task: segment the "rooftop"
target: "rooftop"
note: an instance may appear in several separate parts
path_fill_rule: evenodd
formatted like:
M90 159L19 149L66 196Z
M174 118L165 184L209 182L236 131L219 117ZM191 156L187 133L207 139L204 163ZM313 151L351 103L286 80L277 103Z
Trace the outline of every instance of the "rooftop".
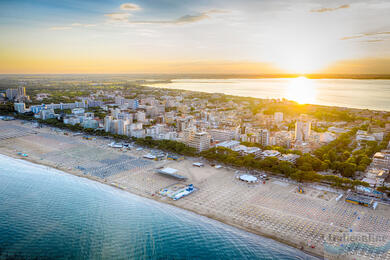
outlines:
M368 198L356 195L348 195L346 198L346 200L349 200L358 202L366 204L372 204L373 200L372 198Z
M184 176L177 174L178 170L171 168L165 168L157 170L158 173L172 177L182 180L185 180L188 179Z
M240 180L248 182L256 182L258 180L257 177L256 177L252 175L244 174L239 177L240 179Z

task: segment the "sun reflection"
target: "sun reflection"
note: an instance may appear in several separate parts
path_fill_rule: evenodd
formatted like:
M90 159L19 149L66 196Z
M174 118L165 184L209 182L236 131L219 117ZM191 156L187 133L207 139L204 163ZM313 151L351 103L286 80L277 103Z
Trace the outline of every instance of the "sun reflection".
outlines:
M313 80L308 79L303 76L301 76L296 78L290 79L290 82L288 83L286 95L287 99L295 101L301 104L311 104L315 103L316 97L316 89Z

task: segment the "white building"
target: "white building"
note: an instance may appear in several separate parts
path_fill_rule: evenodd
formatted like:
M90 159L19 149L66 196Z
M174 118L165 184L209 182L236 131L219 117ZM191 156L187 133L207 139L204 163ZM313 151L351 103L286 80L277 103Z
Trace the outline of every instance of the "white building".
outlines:
M95 129L99 127L99 124L97 120L91 119L87 119L82 122L82 126L85 128L88 128Z
M293 154L284 154L280 156L279 159L279 160L283 161L287 161L293 163L297 162L296 161L300 156L301 155Z
M85 120L89 119L90 120L94 119L94 113L92 112L88 112L84 114L84 119L87 119Z
M36 94L36 100L41 101L44 99L48 98L50 95L46 93L40 93Z
M308 141L311 134L311 122L307 121L297 121L295 125L295 141Z
M275 112L274 115L274 120L276 124L282 123L283 121L283 113L281 112Z
M19 112L17 113L22 113L26 112L26 108L25 103L14 103L14 107L15 111Z
M124 104L125 102L125 98L124 98L120 96L116 96L115 99L115 104L119 105L120 106Z
M231 140L232 141L227 141L220 143L216 144L216 147L222 147L230 149L232 149L240 145L240 142L239 141Z
M106 116L104 119L104 126L105 132L111 132L111 124L113 119L112 116Z
M278 157L282 154L278 151L274 150L264 150L261 154L261 156L265 158L266 157Z
M258 136L258 142L264 147L269 145L269 131L266 129L260 129Z
M384 132L379 132L371 134L373 135L376 141L382 141L384 137Z
M191 132L189 136L186 137L186 144L189 146L194 148L199 152L209 149L210 147L211 136L206 132L199 132L197 133Z
M85 113L85 109L83 108L73 108L72 110L72 114L79 115L83 115Z
M130 130L129 135L129 136L137 138L144 138L145 136L145 130L143 129L133 129L135 130Z
M334 133L328 132L324 132L326 133L321 133L320 136L320 142L324 143L328 143L336 139L336 135Z
M330 128L329 126L328 131L336 133L346 133L350 130L343 128L341 128L333 126L331 127Z
M159 124L152 126L146 129L146 136L149 136L155 139L157 139L160 133L162 133L164 128L163 125Z
M146 116L145 112L139 111L136 113L136 118L138 122L145 122L146 120Z
M272 143L270 137L270 145L276 145L282 147L290 148L291 146L292 132L286 131L277 131L279 132L275 132L273 139L272 137Z
M18 93L18 90L16 89L6 89L6 96L8 100L13 100L17 97Z
M240 145L233 148L232 149L232 150L240 153L244 155L255 154L253 155L257 156L261 154L261 149L257 147L249 147L242 145Z
M19 86L17 89L17 95L18 97L22 97L26 96L26 91L25 87L23 87Z
M383 150L383 151L375 153L372 160L372 164L371 164L374 168L383 169L390 169L390 150Z
M66 117L65 117L63 121L65 123L63 124L68 124L73 125L82 123L81 122L80 117L72 116L68 116Z
M374 187L383 186L385 179L388 177L389 171L388 169L384 169L370 168L366 173L366 177L362 180L370 184L371 187Z
M356 141L360 142L361 141L374 141L376 140L375 136L368 134L368 132L367 131L359 130L356 133Z
M211 129L207 131L210 134L214 141L218 140L219 141L227 141L231 140L235 138L235 131L230 130L218 129Z
M128 120L124 120L120 119L119 121L118 119L118 125L117 134L121 135L125 135L127 134L126 129L127 131L127 126L130 125L131 122Z
M40 118L43 120L55 118L56 116L53 109L43 109L45 110L41 110L40 113Z
M177 140L178 136L177 132L165 132L167 133L162 133L158 134L157 139L162 140Z

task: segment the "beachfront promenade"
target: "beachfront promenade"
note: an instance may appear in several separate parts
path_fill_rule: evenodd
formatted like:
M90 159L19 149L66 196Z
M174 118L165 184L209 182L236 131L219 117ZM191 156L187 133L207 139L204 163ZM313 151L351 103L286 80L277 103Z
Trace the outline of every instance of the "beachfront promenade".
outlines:
M51 128L33 128L31 124L23 124L19 121L0 122L0 153L16 157L18 152L28 154L27 159L37 163L49 165L75 174L88 176L97 180L116 186L134 193L178 206L195 212L278 240L320 255L324 255L323 244L326 235L330 233L357 232L390 233L390 207L380 204L376 210L346 203L343 199L337 202L338 193L318 189L314 186L305 188L305 194L298 193L296 184L271 178L267 183L247 184L236 179L234 170L225 168L217 169L208 165L200 168L191 166L194 161L190 158L179 162L173 161L150 161L141 157L150 151L129 150L125 152L108 146L109 140L98 138L94 140L86 140L79 136L66 135ZM199 190L177 201L156 195L159 190L170 185L177 183L177 180L157 174L155 168L165 166L177 169L179 174L188 178L187 183L192 183ZM353 249L353 255L349 259L390 259L390 252L379 255L369 251L363 244Z

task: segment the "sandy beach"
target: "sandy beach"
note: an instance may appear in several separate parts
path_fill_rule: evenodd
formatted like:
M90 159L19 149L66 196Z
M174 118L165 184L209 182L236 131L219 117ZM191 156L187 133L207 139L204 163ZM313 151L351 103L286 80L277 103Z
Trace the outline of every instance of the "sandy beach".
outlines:
M195 167L191 164L200 159L190 158L180 161L165 160L161 161L151 161L141 157L150 152L148 149L138 150L134 148L130 150L123 150L109 147L110 140L102 138L87 140L81 135L75 136L71 133L48 127L34 128L30 122L14 121L0 121L0 153L9 156L52 167L76 175L88 178L120 188L133 193L182 208L293 246L320 257L324 257L323 239L328 233L355 232L363 232L390 233L390 206L380 204L376 210L346 203L343 199L335 201L339 194L335 191L317 186L305 186L305 194L297 193L297 184L284 180L272 178L265 183L248 184L238 180L234 169L224 167L217 169L206 163L204 167ZM176 201L158 194L160 189L182 182L156 173L158 167L170 167L178 170L178 174L187 177L185 184L193 184L198 190L188 196ZM377 256L361 250L349 258L372 259ZM388 252L379 259L390 259L390 253ZM17 153L25 153L29 157L25 157Z

